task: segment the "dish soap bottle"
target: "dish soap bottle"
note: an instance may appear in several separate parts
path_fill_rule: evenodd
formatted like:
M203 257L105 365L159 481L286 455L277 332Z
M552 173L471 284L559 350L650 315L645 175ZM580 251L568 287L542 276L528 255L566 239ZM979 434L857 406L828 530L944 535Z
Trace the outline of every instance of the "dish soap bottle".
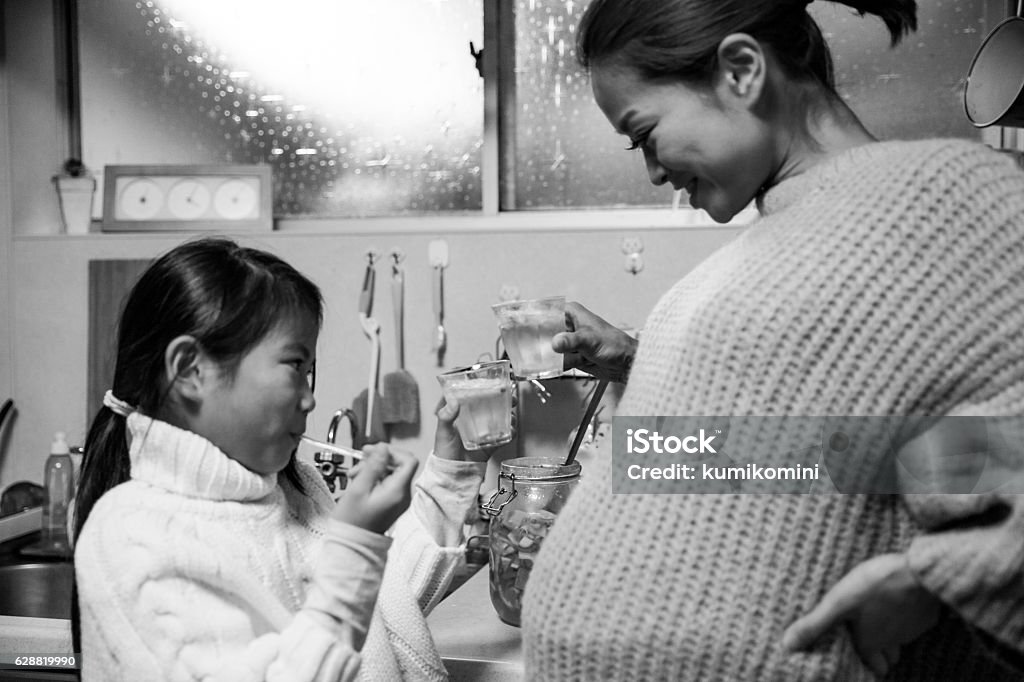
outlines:
M43 510L42 539L41 546L52 550L54 554L71 555L71 549L67 530L69 505L73 491L73 465L65 433L57 432L51 445L50 454L46 462L45 471L46 502Z

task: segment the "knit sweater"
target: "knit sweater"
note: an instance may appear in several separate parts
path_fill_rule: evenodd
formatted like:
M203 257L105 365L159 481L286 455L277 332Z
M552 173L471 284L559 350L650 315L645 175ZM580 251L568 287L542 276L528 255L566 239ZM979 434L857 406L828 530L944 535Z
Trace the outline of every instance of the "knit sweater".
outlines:
M104 494L93 509L76 544L75 563L81 613L84 682L179 680L447 680L423 616L439 601L464 553L460 546L438 547L437 540L459 544L467 513L474 505L486 465L429 458L415 486L411 510L401 517L387 537L329 518L334 503L321 477L310 464L297 463L304 495L279 475L259 475L247 469L200 436L137 413L129 416L131 479Z
M647 320L618 415L1023 415L1024 396L1024 175L1007 157L965 140L874 143L843 152L770 189L761 202L762 217L665 293ZM1024 650L1024 506L1016 495L899 495L611 494L611 452L604 452L583 478L543 545L524 596L523 629L527 676L529 680L872 680L842 628L805 653L784 652L782 633L857 564L883 553L906 552L917 579L945 605L939 625L905 648L891 679L950 680L1021 679L1002 664Z

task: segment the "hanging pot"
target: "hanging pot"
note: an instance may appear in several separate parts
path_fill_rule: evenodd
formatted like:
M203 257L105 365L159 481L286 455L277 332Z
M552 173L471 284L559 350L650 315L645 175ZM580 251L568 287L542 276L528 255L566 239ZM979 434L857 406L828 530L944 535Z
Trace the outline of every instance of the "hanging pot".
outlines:
M976 54L969 69L964 96L965 111L970 122L978 128L994 125L1024 127L1024 17L1020 16L1022 3L1018 3L1017 15L1009 18L998 24L986 38Z

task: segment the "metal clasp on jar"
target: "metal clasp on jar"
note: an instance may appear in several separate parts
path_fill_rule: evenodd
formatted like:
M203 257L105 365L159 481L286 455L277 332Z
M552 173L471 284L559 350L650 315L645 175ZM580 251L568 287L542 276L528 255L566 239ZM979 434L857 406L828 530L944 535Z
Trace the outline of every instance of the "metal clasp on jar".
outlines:
M499 490L493 494L488 502L481 505L481 509L492 516L498 516L504 507L508 505L517 495L518 493L515 487L515 475L510 473L499 472ZM508 478L510 483L510 490L506 490L501 484L501 478ZM495 503L501 495L509 495L506 499L496 506Z

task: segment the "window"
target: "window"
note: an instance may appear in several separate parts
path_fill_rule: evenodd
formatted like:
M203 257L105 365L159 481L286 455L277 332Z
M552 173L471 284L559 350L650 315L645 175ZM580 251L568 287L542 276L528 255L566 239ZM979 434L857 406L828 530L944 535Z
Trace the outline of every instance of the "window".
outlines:
M482 45L481 0L375 0L371 2L316 0L263 1L241 0L79 0L79 26L83 155L86 165L98 169L108 164L177 163L268 163L273 166L276 216L359 216L477 210L481 207L480 164L483 129L483 87L468 44Z
M276 217L337 217L481 212L487 176L485 143L501 145L502 210L670 206L672 188L651 186L640 153L623 151L624 144L594 104L587 77L576 64L573 39L587 0L226 0L78 0L83 160L94 170L113 163L270 163L274 169ZM981 138L964 117L961 104L965 75L982 37L1004 16L1004 3L990 0L939 0L919 4L919 31L890 51L885 27L874 17L862 18L837 3L814 3L809 7L833 48L839 90L873 133L882 138L944 136ZM496 89L503 94L503 140L484 130L485 86L481 64L469 50L483 48L485 13L514 39L501 43L502 57L514 66Z
M611 127L593 102L586 77L578 70L573 49L575 30L588 0L516 0L515 35L515 208L547 208L669 205L672 189L650 185L640 152L623 152L623 138L610 133ZM952 136L980 139L981 135L963 115L962 94L971 60L983 37L1004 14L993 12L995 21L986 15L986 3L976 0L938 0L918 3L919 30L890 50L888 31L877 17L860 17L848 7L829 2L812 3L809 8L832 49L838 89L869 130L879 138L912 138Z

